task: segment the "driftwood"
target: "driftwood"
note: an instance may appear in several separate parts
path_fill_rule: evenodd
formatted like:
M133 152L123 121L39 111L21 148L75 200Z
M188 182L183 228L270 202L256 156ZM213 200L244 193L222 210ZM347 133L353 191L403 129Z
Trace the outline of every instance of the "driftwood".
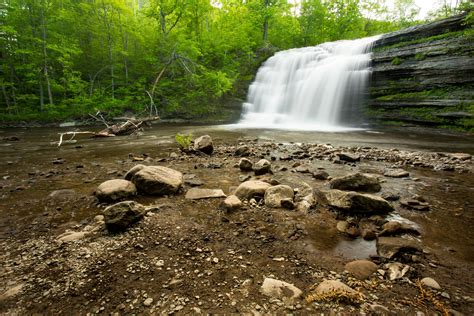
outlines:
M106 128L98 132L86 131L72 131L61 133L57 133L61 136L57 144L58 147L65 143L73 143L77 141L74 139L76 135L89 135L92 137L110 137L128 135L132 134L142 127L142 125L152 121L155 121L161 119L157 116L140 119L130 119L124 122L111 125L108 124L99 112L95 115L89 115L91 116L99 121L103 122L106 126ZM64 136L71 135L70 139L64 140ZM100 114L100 118L98 117Z

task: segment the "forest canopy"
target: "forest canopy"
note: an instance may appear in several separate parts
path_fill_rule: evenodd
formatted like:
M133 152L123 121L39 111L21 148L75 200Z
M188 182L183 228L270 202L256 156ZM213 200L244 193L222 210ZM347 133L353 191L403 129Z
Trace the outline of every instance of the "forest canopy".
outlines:
M295 47L316 45L322 42L365 37L388 32L422 22L417 20L418 9L412 0L394 0L395 5L388 7L384 0L213 0L4 0L0 6L0 49L1 58L0 79L2 90L0 101L0 121L36 120L49 121L83 117L99 111L116 116L126 111L137 113L149 111L152 105L163 117L194 117L220 115L223 104L245 96L246 89L261 62L277 51ZM460 8L450 6L445 2L438 11L431 13L430 20L457 13Z

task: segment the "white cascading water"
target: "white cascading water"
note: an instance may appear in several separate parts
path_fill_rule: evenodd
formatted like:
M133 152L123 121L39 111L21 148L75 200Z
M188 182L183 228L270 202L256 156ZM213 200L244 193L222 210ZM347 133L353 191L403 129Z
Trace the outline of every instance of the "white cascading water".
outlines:
M354 114L354 109L359 107L365 93L371 73L370 64L371 56L370 51L372 44L378 37L373 37L349 41L341 41L324 43L314 47L306 47L279 52L267 60L258 71L255 81L250 85L247 100L244 104L242 118L238 125L245 128L270 128L306 130L338 131L351 129L350 116Z

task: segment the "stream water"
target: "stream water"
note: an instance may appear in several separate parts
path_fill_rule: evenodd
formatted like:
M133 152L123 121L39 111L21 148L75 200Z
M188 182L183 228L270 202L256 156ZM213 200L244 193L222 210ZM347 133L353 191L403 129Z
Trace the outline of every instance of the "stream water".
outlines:
M330 133L255 129L236 129L231 126L200 126L157 124L140 136L103 138L99 139L79 138L77 144L65 144L59 148L50 142L58 141L58 133L65 130L57 128L48 128L0 130L1 137L14 135L20 137L20 142L1 142L0 177L2 192L0 200L0 237L11 230L12 223L23 220L33 221L48 208L42 202L51 191L61 189L73 189L80 193L90 195L98 184L106 178L114 177L116 171L122 168L123 161L128 159L130 154L134 156L148 155L154 158L167 157L171 151L176 151L174 136L177 132L186 133L192 132L195 136L211 134L216 144L237 144L239 137L257 138L261 141L271 140L282 143L330 143L336 146L364 146L424 151L466 152L474 155L474 144L472 136L465 136L404 130L396 131L381 130L361 131L346 133ZM425 191L436 211L425 214L411 216L414 221L420 223L425 233L424 242L434 247L440 247L459 259L474 262L472 226L474 228L474 181L471 174L459 174L451 172L436 172L428 170L410 170L413 176L421 178L426 185ZM333 239L333 235L324 232L324 227L314 227L313 241L307 246L343 254L350 257L366 257L375 252L375 244L361 240L355 241ZM204 182L215 181L218 175L218 185L228 193L238 175L221 173L217 168L214 172L206 171L198 175ZM59 158L63 160L62 168L64 176L44 180L38 185L36 175L57 169L53 162ZM96 214L96 209L78 209L58 221L80 221ZM102 177L86 171L89 166L100 166L104 171ZM337 166L327 163L324 167L334 175L338 174ZM405 185L405 181L393 182L401 191Z

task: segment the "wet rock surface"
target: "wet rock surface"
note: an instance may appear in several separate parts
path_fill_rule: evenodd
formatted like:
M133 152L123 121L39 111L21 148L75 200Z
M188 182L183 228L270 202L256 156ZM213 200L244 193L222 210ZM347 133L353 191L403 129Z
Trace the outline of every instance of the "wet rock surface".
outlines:
M467 226L471 223L468 189L470 176L472 159L461 154L457 158L441 153L402 151L376 148L340 147L323 144L280 144L266 140L244 139L226 144L215 144L212 156L169 149L158 151L154 146L144 154L125 152L106 159L75 161L72 156L63 155L65 163L56 165L47 157L44 170L29 169L25 172L3 174L0 205L12 219L8 226L2 223L0 283L0 314L67 314L71 312L113 314L193 314L197 313L274 314L290 313L300 315L327 313L366 314L389 311L400 314L441 313L440 306L467 314L474 310L472 266L467 250L472 233L464 229L462 243L453 242L460 222ZM132 213L118 231L104 228L109 219L105 205L99 203L92 193L103 181L125 176L130 179L149 166L160 166L179 171L186 180L199 179L205 188L220 188L228 197L191 200L184 197L190 185L169 195L154 196L142 193L132 196L134 204L127 204L122 214ZM384 180L381 191L371 195L379 198L388 191L401 198L389 202L391 211L377 216L344 210L330 204L321 193L329 190L329 181L312 177L321 167L334 178L374 169ZM240 158L235 151L247 145L248 160L257 161L263 157L271 162L273 174L250 175L252 185L238 181L243 172L237 168ZM293 197L281 199L280 204L293 203L295 209L272 208L265 201L266 190L277 185L286 185L295 193ZM417 283L424 277L430 277L443 286L439 289L422 285L441 305L423 300L423 307L416 305L421 294ZM421 213L400 203L408 199L429 204L429 211ZM409 178L382 177L384 170L402 168L409 170ZM346 264L356 260L370 260L370 267L346 272ZM341 161L337 152L356 153L360 158L357 164ZM264 294L262 288L271 279L280 284L271 296ZM408 218L422 228L414 232L403 218ZM461 193L465 200L456 204L445 196L457 196ZM379 241L361 239L361 235L367 230ZM445 164L451 171L433 171L437 164ZM338 221L346 223L342 234L336 228ZM304 166L310 172L291 172L299 166ZM134 171L130 172L137 162L132 157L144 157ZM437 216L443 212L449 214L449 222ZM231 194L240 187L242 200ZM364 281L355 276L359 270L364 272ZM296 296L290 285L304 292ZM409 226L389 224L398 221ZM340 191L346 194L362 194L356 192Z

